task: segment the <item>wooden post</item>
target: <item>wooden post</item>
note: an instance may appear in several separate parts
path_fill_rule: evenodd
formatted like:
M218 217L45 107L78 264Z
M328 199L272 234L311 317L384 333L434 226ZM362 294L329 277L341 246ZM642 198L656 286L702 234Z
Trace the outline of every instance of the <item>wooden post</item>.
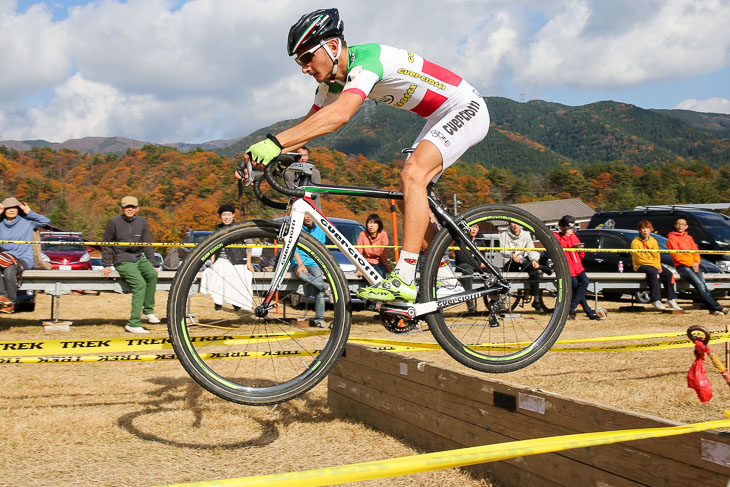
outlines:
M393 231L394 252L396 265L399 259L399 250L397 226L396 209L395 200L390 199L392 219Z

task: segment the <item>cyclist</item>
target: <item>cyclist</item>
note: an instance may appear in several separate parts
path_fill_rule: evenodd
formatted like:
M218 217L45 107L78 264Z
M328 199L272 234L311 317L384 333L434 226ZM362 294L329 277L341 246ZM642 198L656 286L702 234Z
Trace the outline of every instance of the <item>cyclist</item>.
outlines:
M343 24L336 8L316 10L303 16L290 28L286 50L301 67L303 73L310 75L319 83L312 108L295 126L276 135L268 134L266 139L251 146L243 157L265 166L281 153L295 150L313 139L333 132L347 123L366 98L398 108L412 111L426 119L426 123L413 145L400 176L404 199L402 206L404 213L404 240L398 263L390 276L376 285L359 289L357 295L364 299L383 301L412 301L417 297L414 281L419 250L437 233L436 224L429 220L427 184L435 180L469 148L485 138L489 127L489 115L484 99L469 83L449 70L430 62L411 52L380 44L346 46Z

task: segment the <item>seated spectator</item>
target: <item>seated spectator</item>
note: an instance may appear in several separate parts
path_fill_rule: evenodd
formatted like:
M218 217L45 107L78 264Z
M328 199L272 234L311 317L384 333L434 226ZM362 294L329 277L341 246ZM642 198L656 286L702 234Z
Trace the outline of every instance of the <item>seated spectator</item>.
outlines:
M14 313L17 299L17 294L23 271L33 268L35 261L31 244L2 243L0 247L0 313ZM33 241L33 231L38 227L47 225L51 222L47 217L33 212L27 204L21 204L15 197L7 197L0 205L0 240L27 241Z
M236 311L240 309L251 310L253 306L252 283L254 269L251 260L251 248L226 247L216 252L212 258L213 263L210 267L204 270L201 280L200 292L212 295L215 311L221 311L223 304L230 303ZM235 214L235 206L228 204L219 206L218 213L222 222L214 229L221 232L234 224ZM249 240L241 243L250 244Z
M661 300L661 290L659 281L660 279L666 291L667 302L672 309L681 310L676 301L676 293L674 288L672 271L662 266L659 252L640 252L632 254L633 267L635 272L644 272L650 289L652 303L656 309L661 310L666 309ZM658 250L659 246L657 240L650 235L653 231L653 226L649 220L642 220L638 224L639 235L631 242L631 249L645 249Z
M473 277L462 277L464 276L472 276L476 271L465 251L460 248L454 251L454 262L456 270L462 274L458 281L454 280L454 282L460 283L466 292L473 288ZM477 300L467 300L467 313L477 313ZM478 224L475 224L470 227L469 234L469 238L473 241L475 241L479 228ZM444 282L450 282L450 279L445 279ZM485 305L487 302L485 296ZM452 241L452 246L455 245Z
M719 315L728 314L730 308L721 306L711 295L706 285L700 266L700 262L701 258L699 253L672 253L671 256L676 269L680 276L687 281L694 287L712 315ZM694 240L687 231L688 227L687 220L681 217L675 220L675 232L668 232L667 248L674 250L699 250Z
M532 307L539 312L544 313L549 311L542 301L542 295L539 287L540 271L544 271L548 274L553 273L550 269L539 264L540 253L536 251L512 250L502 250L502 255L505 259L504 270L510 272L527 272L529 279L530 291L533 297ZM510 222L508 230L500 234L500 246L504 248L534 248L534 243L533 238L529 231L522 231L522 226L516 223Z
M152 263L154 259L154 249L150 246L105 246L101 248L102 256L102 264L104 268L100 271L104 276L108 277L114 268L124 280L132 288L132 301L130 317L125 327L126 332L141 334L147 334L151 332L141 325L141 318L152 324L160 323L160 319L154 314L155 294L158 274ZM122 214L110 218L107 222L103 238L104 242L152 243L152 236L147 222L143 217L138 216L139 206L137 198L132 196L126 196L121 199L120 203Z
M287 187L291 188L295 188L299 186L298 179L299 174L292 171L286 171L284 174L284 179ZM310 160L309 157L310 151L308 147L302 146L295 152L302 154L299 162L304 163L314 164L314 161ZM311 179L314 184L321 184L321 172L315 167L313 170ZM321 209L321 198L319 193L313 193L312 199L316 206Z
M364 256L366 261L373 266L378 273L383 277L392 270L389 260L389 249L382 246L390 245L387 233L383 229L383 223L378 214L371 214L367 217L366 224L366 231L361 232L357 239L357 246L375 246L356 249Z
M568 319L575 319L577 307L580 303L588 317L592 320L602 320L603 318L595 313L589 306L585 295L590 282L583 267L582 262L585 252L564 252L567 259L571 277L573 293ZM564 215L559 222L559 232L553 232L562 248L581 248L585 246L574 233L575 227L575 218L569 215Z
M315 316L310 326L322 328L328 328L325 318L325 314L326 299L332 300L332 294L328 284L325 281L320 267L309 255L300 250L296 250L292 262L294 271L301 280L307 283L305 289L312 288L308 291L315 295ZM309 233L323 244L325 243L325 235L323 231L315 225L311 215L305 214L302 230Z

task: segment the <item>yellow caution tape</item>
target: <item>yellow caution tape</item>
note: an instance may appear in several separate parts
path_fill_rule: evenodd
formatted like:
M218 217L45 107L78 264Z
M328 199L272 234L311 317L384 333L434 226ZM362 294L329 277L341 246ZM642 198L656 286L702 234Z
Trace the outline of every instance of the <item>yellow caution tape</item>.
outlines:
M680 250L658 249L605 249L583 248L564 248L563 251L568 252L613 253L660 253L675 254L673 253L712 255L729 255L730 251L708 250ZM184 247L189 248L197 246L197 243L155 242L148 243L118 242L82 242L85 246L127 247L131 246L138 247ZM477 247L482 251L488 250L503 251L540 251L544 248L498 247ZM275 245L253 244L233 244L229 247L242 248L282 248L281 244ZM355 248L386 248L391 249L400 248L400 246L388 245L354 245ZM0 240L0 244L38 244L41 242L35 241L5 240ZM61 245L68 244L68 241L43 241L43 245ZM460 250L459 246L448 247L449 250ZM325 247L332 249L339 248L333 244Z
M163 350L172 348L171 342L168 337L157 337L153 338L124 338L102 339L68 340L12 341L0 341L0 357L17 356L66 354L70 352L85 353L135 351ZM211 345L246 343L258 343L269 342L273 340L287 340L327 334L329 330L316 330L308 331L303 330L287 333L281 333L234 336L197 336L191 337L191 341L197 344L196 347Z
M152 338L128 338L69 340L8 341L0 342L0 364L13 363L45 363L38 356L61 355L69 362L112 361L107 359L103 360L70 360L69 352L84 353L105 353L134 352L172 349L171 340L167 337L156 337ZM676 340L634 344L584 347L565 347L555 346L549 351L560 352L606 351L689 348L695 346L686 337L684 333L674 333L665 333L594 337L556 341L556 345L610 341L624 341L668 337L683 337ZM328 334L328 330L302 330L289 333L280 333L233 336L204 336L192 337L198 348L215 345L228 345L262 343L302 338ZM376 350L395 352L408 352L441 350L440 345L434 343L375 338L349 337L349 342L367 345ZM471 345L474 350L515 351L524 348L529 342L515 342L513 343L486 343ZM722 343L730 341L730 332L712 331L710 343ZM264 352L258 353L250 352L245 355L238 354L234 358L263 356ZM300 353L304 355L315 354L315 351L286 351L291 355ZM30 357L30 360L2 360L9 357ZM220 356L215 354L207 358L233 358Z
M394 477L435 470L460 467L521 457L637 440L681 435L714 429L730 427L730 419L726 419L678 426L585 433L517 441L388 459L333 467L286 473L170 485L169 487L199 487L232 486L240 487L257 485L311 487ZM725 417L730 418L730 411L725 411Z

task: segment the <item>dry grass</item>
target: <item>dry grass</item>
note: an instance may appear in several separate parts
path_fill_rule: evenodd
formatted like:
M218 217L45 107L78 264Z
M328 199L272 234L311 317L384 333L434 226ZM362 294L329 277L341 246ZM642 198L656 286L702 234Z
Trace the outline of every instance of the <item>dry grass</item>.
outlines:
M177 362L148 362L125 364L0 365L2 419L0 429L3 444L0 454L0 485L86 485L95 484L143 486L293 471L409 455L417 452L395 439L333 415L327 408L325 384L303 397L273 409L238 406L218 399L194 385ZM692 361L691 349L670 351L575 353L551 353L527 369L493 378L684 422L718 419L729 405L730 392L716 372L707 367L717 395L709 405L701 405L686 384L685 375ZM37 312L4 317L0 323L0 341L25 339L121 337L131 297L104 293L99 296L70 295L62 298L61 317L75 322L68 334L45 333L37 321L50 315L50 296L39 295ZM697 322L717 331L730 322L726 317L709 317L706 311L693 310L679 317L652 313L619 313L609 304L609 320L595 323L583 317L567 324L563 338L674 331L681 333ZM364 485L487 485L458 471L452 470L370 482ZM353 335L396 338L371 321L371 313L359 313L355 320ZM456 368L461 368L443 352L429 352L417 356ZM158 293L157 314L164 316L166 293ZM422 341L427 335L415 333L400 338ZM165 325L155 325L153 336L165 335ZM715 346L716 353L722 352L722 346Z

